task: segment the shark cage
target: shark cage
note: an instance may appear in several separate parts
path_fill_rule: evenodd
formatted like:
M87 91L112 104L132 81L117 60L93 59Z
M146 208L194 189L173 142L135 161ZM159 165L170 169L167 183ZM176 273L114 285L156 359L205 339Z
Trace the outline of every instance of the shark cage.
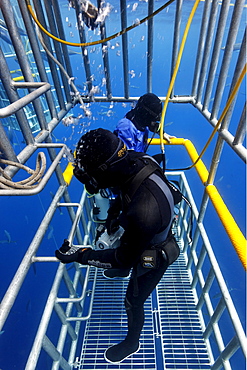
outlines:
M243 0L198 0L140 1L114 0L110 3L84 0L0 0L0 162L1 246L0 370L77 369L177 369L240 370L245 368L247 346L244 327L246 248L245 229L245 168L246 156L245 139L246 97L245 90L246 56L245 4ZM113 130L117 122L142 94L154 91L164 103L160 126L161 134L170 124L175 136L170 143L158 136L152 139L149 148L151 155L165 148L167 160L167 177L178 184L191 206L183 200L177 209L174 230L181 252L179 258L167 271L144 305L146 314L139 352L117 365L106 363L103 354L108 346L124 337L128 327L123 305L127 280L110 281L103 278L102 269L76 264L62 265L53 254L65 238L78 245L93 245L97 225L94 197L90 197L73 176L73 152L80 136L91 128L103 127Z

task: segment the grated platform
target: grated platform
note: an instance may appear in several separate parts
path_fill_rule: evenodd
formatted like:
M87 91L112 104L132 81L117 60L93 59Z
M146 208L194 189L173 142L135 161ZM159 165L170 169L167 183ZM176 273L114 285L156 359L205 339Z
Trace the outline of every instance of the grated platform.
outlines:
M79 370L102 369L109 369L113 370L122 369L150 370L181 369L188 369L192 370L199 369L209 370L210 366L206 348L203 338L199 318L195 306L193 294L189 282L189 278L185 266L183 255L181 254L178 260L167 270L157 288L148 299L145 304L145 323L140 340L141 350L119 364L111 364L105 361L104 352L108 347L121 341L125 338L127 331L127 320L123 303L128 280L108 280L103 277L102 270L98 269L96 288L91 318L87 321L80 359L78 366Z

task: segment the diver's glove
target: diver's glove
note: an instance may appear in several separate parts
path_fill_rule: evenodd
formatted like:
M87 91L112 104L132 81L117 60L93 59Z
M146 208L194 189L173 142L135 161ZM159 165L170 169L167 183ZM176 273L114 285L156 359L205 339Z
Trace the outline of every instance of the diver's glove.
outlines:
M107 212L108 214L105 224L105 226L107 230L108 235L114 234L118 229L120 224L119 218L121 210L121 200L120 196L117 196L111 206L108 210Z
M70 243L66 238L60 249L55 251L55 256L63 263L80 262L81 264L83 254L88 251L91 251L91 248L85 247L81 247L70 245Z
M96 231L94 243L98 242L97 241L104 232L106 228L104 224L99 224L97 228L96 227Z
M117 218L113 215L108 214L108 216L106 220L105 224L107 231L108 235L114 234L119 228L119 219Z

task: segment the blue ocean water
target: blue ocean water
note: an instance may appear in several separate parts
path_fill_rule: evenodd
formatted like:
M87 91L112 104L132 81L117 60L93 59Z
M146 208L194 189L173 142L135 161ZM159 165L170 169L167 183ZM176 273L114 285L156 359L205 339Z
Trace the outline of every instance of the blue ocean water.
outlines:
M24 369L28 354L31 348L36 330L56 271L57 264L46 264L45 270L38 264L31 268L0 336L0 366L2 370ZM0 197L1 217L0 226L1 274L0 296L3 296L17 269L43 217L56 190L56 180L54 174L46 187L38 196L25 197ZM208 226L207 231L215 253L242 322L245 323L245 272L212 206L210 204L205 221ZM245 233L246 219L245 164L239 160L235 153L225 144L215 183L241 230ZM155 24L154 50L159 46L159 54L154 56L153 75L153 92L160 96L166 96L169 85L175 2L157 17ZM60 124L54 132L55 140L66 143L73 151L80 136L88 130L101 127L113 130L117 122L131 108L131 104L109 103L91 103L92 118L82 118L77 124L66 127ZM165 123L165 129L167 133L192 140L199 153L213 129L196 109L189 105L171 104L168 108ZM128 33L129 53L130 95L136 97L146 92L146 59L147 25L143 24ZM190 95L198 38L203 3L198 8L190 30L189 41L186 45L175 85L175 92L180 95ZM59 247L69 231L69 219L66 211L62 209L57 211L39 250L38 255L54 255L54 250ZM123 96L123 72L118 61L121 56L121 41L116 38L108 44L111 67L111 83L114 96ZM101 45L87 49L92 61L90 67L94 79L93 84L104 92L105 90L101 50ZM169 145L166 149L167 167L174 169L191 165L189 158L182 148ZM65 25L67 39L74 42L78 41L73 9L68 10L67 1L60 1L62 15ZM76 85L81 92L85 91L85 77L80 53L70 56ZM143 2L135 3L128 1L128 18L129 24L147 15L147 4ZM203 188L194 169L186 172L197 205L199 205L203 195ZM113 7L107 23L107 35L118 32L120 12L117 3L111 2ZM78 201L77 195L82 186L73 178L70 188L72 201ZM185 0L183 14L183 27L189 15L193 2ZM204 163L209 168L215 142L215 139L203 158ZM22 139L18 132L14 132L13 138L14 146L18 151L23 146ZM243 82L237 102L240 108L245 96L245 87ZM77 105L71 113L76 117L83 112ZM159 153L159 147L150 147L149 154ZM97 32L88 31L92 40L98 39ZM17 69L16 61L10 61L10 69ZM67 162L65 158L60 166L65 169ZM235 113L237 122L242 108ZM154 6L158 7L162 5L162 1L157 1ZM35 163L32 158L29 163L31 168ZM44 362L42 369L48 368L48 363ZM68 47L72 50L78 52L78 48ZM235 68L233 60L231 68ZM134 11L134 4L138 5ZM4 41L0 40L1 47Z

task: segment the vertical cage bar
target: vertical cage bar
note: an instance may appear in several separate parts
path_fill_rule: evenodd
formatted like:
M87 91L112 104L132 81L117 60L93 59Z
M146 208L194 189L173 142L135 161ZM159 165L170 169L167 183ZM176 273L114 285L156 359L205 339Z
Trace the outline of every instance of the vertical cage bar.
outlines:
M53 60L48 56L48 62L51 72L56 94L60 108L66 110L64 98L57 70L57 67ZM35 0L34 3L35 10L40 23L44 26L43 27L47 29L44 13L41 5L40 0ZM49 37L45 34L43 32L41 36L47 48L52 55L52 49Z
M147 92L151 93L152 91L152 81L153 61L153 17L150 17L152 18L148 20L148 36L147 55ZM148 15L152 14L154 10L154 0L149 0L148 5Z
M10 34L12 44L15 50L18 61L19 64L26 82L32 82L34 81L30 67L19 32L16 23L12 7L9 0L1 0L1 10ZM43 109L40 101L41 100L37 99L32 102L39 124L41 128L45 129L45 119ZM29 89L30 93L33 89Z
M245 31L242 42L237 62L236 66L232 80L230 89L228 97L228 99L243 69L246 62L246 28ZM221 129L224 129L228 128L232 115L237 96L236 96L234 100L228 110L222 122Z
M180 31L181 21L181 17L183 0L177 0L176 3L176 9L174 27L173 46L172 51L171 70L171 76L170 78L172 79L173 74L177 58L178 54L179 46ZM174 88L171 93L170 99L174 97Z
M60 38L65 40L65 34L59 5L57 0L52 0L53 8L57 27ZM73 75L68 50L68 46L62 43L61 45L62 51L63 56L67 72L70 77L74 76Z
M192 91L191 95L194 96L198 93L197 92L199 81L200 72L202 64L203 55L205 47L207 32L209 19L209 15L211 6L211 0L206 0L204 6L203 14L202 19L200 35L198 44L198 48L197 52L195 69L193 81L192 86Z
M232 18L230 28L227 39L220 73L217 86L211 114L211 119L217 118L221 103L228 72L231 60L234 45L237 35L238 31L244 4L244 0L239 0L235 2Z
M203 91L205 83L208 66L210 55L211 48L213 40L214 33L211 31L215 29L215 27L218 9L218 0L213 0L211 7L210 18L208 23L207 34L205 42L204 52L203 57L200 73L197 92L196 101L200 103L202 99ZM205 95L206 97L209 96L209 92L206 92Z
M51 359L52 357L53 361L58 362L59 369L60 368L64 370L71 370L71 365L69 365L67 361L62 357L54 345L49 339L47 336L44 336L43 342L42 345L44 349L50 357ZM30 369L30 370L35 368L29 367L24 370Z
M18 162L18 160L14 151L11 143L8 137L2 124L1 119L0 122L0 139L1 137L0 144L0 152L3 152L1 153L0 154L0 158L3 159L7 159L16 162ZM0 165L1 167L1 162ZM0 173L1 175L1 171Z
M233 145L243 144L242 143L246 135L246 103L245 103L241 116L237 130L235 136L233 143Z
M109 56L107 44L106 42L105 42L101 44L102 50L102 55L104 67L104 72L106 80L106 92L108 99L111 99L112 95L111 82L110 75ZM100 28L101 40L104 40L106 37L106 30L105 23L104 21L101 25L100 23ZM101 0L97 0L98 9L100 8L101 4Z
M19 96L15 89L12 88L11 77L4 55L1 48L0 49L0 77L5 90L9 100L11 104L12 103L18 100ZM34 143L34 139L27 119L25 114L24 113L23 108L15 113L19 126L22 132L24 138L27 144L32 144Z
M228 12L229 12L230 0L224 0L226 1L222 2L217 28L211 60L207 79L207 83L205 91L205 97L203 103L203 110L207 110L209 105L210 100L214 82L215 80L215 76L220 54L221 49L222 41L224 34L227 20ZM209 27L209 32L211 32L211 30Z
M129 78L128 74L129 72L128 53L128 37L126 32L122 36L122 43L123 61L123 65L124 85L124 95L127 100L129 97ZM126 28L127 28L127 15L126 4L126 0L120 0L121 10L121 26L122 30Z
M48 19L50 29L52 34L57 37L59 36L58 33L57 25L55 21L53 10L53 8L50 0L44 0L44 5L46 10L46 14ZM63 55L61 51L61 44L55 40L53 40L54 49L55 51L56 57L55 57L64 68L65 66ZM71 98L68 81L64 74L63 74L60 69L60 77L62 81L67 102L71 102ZM54 51L52 54L54 55Z
M86 47L85 46L81 46L82 55L84 66L86 77L86 79L87 87L89 94L92 89L92 80L90 64L88 53L87 51L88 51ZM80 11L79 6L77 1L75 1L74 4L75 4L75 8L77 20L78 31L79 33L80 43L86 43L86 40L84 26L82 20L81 22Z
M21 12L26 29L29 40L33 53L37 68L39 72L40 78L40 80L44 82L48 82L48 80L41 54L36 33L34 30L28 11L26 5L22 0L18 0L19 7ZM51 91L50 90L45 93L45 94L47 101L48 107L52 118L57 118L57 115L56 110Z

